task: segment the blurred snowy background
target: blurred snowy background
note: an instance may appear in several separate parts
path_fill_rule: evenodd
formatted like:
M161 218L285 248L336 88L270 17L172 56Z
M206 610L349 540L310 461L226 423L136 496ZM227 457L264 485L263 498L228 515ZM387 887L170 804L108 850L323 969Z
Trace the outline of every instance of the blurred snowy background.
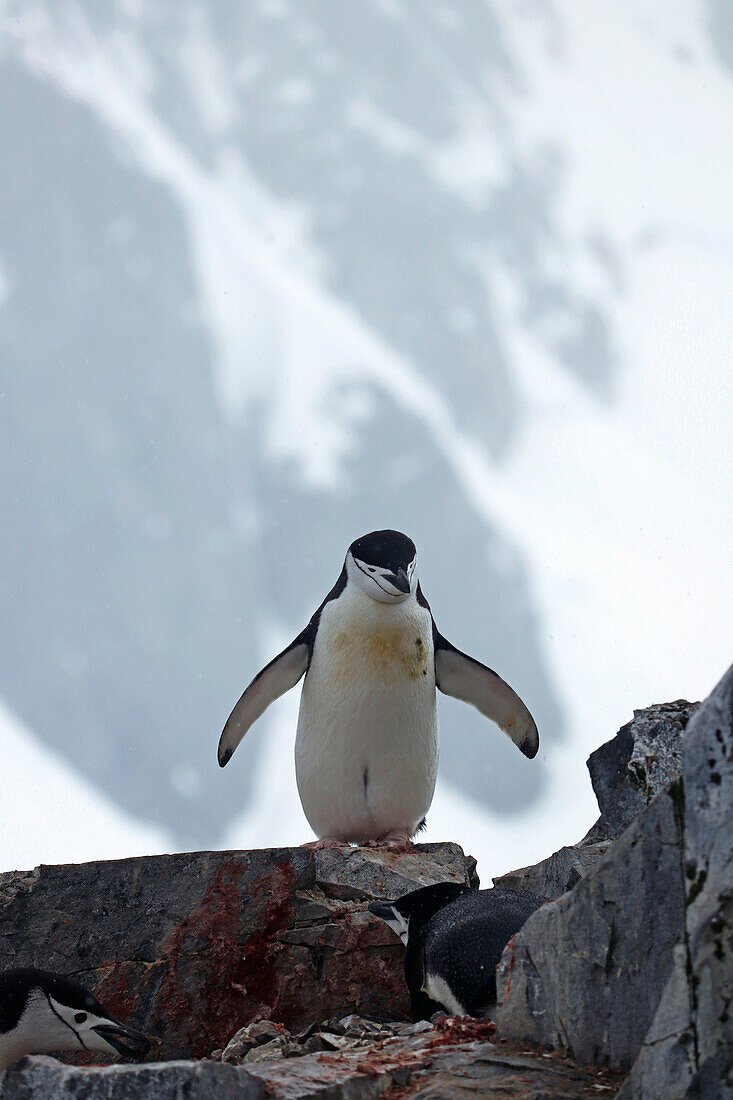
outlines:
M285 697L253 729L225 773L215 763L219 730L248 679L301 628L338 575L348 542L373 527L403 528L418 543L422 583L443 634L502 673L527 701L541 728L541 754L531 763L475 711L440 697L443 757L426 839L456 839L478 858L483 880L580 838L596 817L584 760L643 704L707 694L733 656L731 265L732 18L729 0L316 0L0 0L0 868L189 848L294 844L311 838L296 795L292 751L299 690Z

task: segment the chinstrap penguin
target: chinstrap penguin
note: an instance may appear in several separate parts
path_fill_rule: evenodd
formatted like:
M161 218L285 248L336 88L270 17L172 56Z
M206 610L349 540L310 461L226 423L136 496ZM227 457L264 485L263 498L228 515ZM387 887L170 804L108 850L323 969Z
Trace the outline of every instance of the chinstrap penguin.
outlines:
M391 901L374 901L368 906L371 912L385 921L405 944L404 973L410 997L412 1020L428 1019L441 1007L450 1015L483 1015L496 1003L496 968L504 948L533 912L547 900L530 892L499 887L474 892L465 885L447 882L424 887Z
M349 547L339 579L305 628L286 649L260 671L240 697L225 726L218 747L219 765L225 766L248 729L270 704L304 677L295 745L296 777L304 813L319 840L312 847L343 843L405 845L424 819L432 800L438 764L438 729L435 688L471 704L502 728L527 757L535 757L540 743L536 724L520 697L492 670L458 650L439 633L418 581L415 544L407 536L391 529L364 534Z
M150 1044L145 1035L119 1021L87 990L75 981L58 974L32 968L0 971L0 1071L27 1054L76 1050L87 1050L128 1056L145 1054Z

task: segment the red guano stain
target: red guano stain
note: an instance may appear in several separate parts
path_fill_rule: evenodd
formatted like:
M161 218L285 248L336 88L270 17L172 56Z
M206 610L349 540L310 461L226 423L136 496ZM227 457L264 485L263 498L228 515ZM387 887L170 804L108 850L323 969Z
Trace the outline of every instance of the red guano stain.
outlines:
M277 965L278 956L286 949L276 938L278 933L288 927L293 905L294 869L288 861L281 861L271 874L253 884L249 891L250 898L256 899L262 896L266 898L264 920L242 948L239 962L237 984L241 985L256 1015L268 1017L277 1020L279 1000L281 989Z
M242 892L239 885L243 869L241 860L224 860L207 884L200 904L171 930L163 945L165 972L152 1012L164 1016L167 1034L176 1048L191 1057L206 1057L214 1047L223 1047L237 1029L259 1016L271 1014L277 1002L278 991L277 956L284 947L275 940L275 934L287 925L293 903L294 870L288 861L279 862L271 872ZM242 914L247 909L246 924L257 928L247 940L242 939Z
M102 963L100 967L100 979L97 986L97 997L111 1013L123 1022L135 1025L133 1018L140 1003L141 997L133 988L139 984L139 965L127 961L121 962L109 960Z
M492 1042L496 1031L496 1025L493 1021L467 1016L460 1017L443 1017L438 1019L435 1024L435 1030L439 1033L428 1042L427 1048L471 1042Z

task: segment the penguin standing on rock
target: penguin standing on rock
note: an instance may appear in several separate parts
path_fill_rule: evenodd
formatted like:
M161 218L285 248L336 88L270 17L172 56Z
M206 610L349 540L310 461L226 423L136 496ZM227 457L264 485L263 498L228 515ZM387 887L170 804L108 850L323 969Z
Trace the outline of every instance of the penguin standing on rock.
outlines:
M225 766L248 729L270 704L304 677L295 747L296 775L303 810L318 839L311 847L325 847L348 843L400 846L408 843L423 821L433 798L438 759L436 689L469 703L495 722L528 758L537 755L539 740L536 724L520 697L492 670L458 650L439 633L418 581L415 544L405 535L389 529L366 534L350 545L340 577L303 631L253 679L232 711L219 741L219 766Z
M463 884L444 882L421 888L392 901L372 901L368 910L386 922L405 944L404 973L410 997L412 1020L428 1019L442 1007L451 1015L485 1015L497 1001L495 970L504 948L533 912L548 900L527 891L497 887L476 892Z
M0 971L0 1071L27 1054L76 1050L92 1050L109 1054L142 1055L150 1045L145 1035L119 1021L88 991L75 981L57 974L32 968Z

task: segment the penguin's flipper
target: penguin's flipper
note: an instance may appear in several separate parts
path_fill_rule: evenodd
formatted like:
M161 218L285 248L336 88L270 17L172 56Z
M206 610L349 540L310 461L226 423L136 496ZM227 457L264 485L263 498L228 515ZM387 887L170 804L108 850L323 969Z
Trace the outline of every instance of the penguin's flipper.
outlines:
M435 630L434 635L436 685L442 692L472 705L501 728L527 757L533 758L539 749L539 736L536 724L529 710L513 689L496 673L480 662L458 650Z
M228 718L220 738L218 749L218 760L220 767L225 767L247 731L273 701L295 686L307 670L310 650L312 628L310 623L286 648L260 671L245 690Z

